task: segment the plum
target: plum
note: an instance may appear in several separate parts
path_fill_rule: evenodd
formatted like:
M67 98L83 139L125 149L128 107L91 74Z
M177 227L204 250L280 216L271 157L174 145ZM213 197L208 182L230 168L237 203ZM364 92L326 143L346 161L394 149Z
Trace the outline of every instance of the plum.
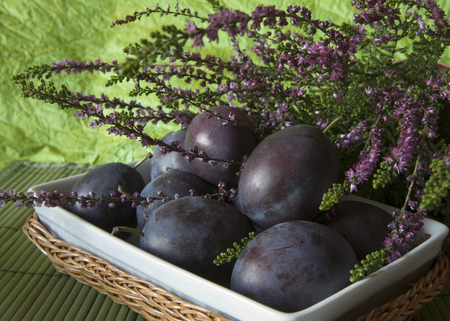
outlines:
M386 211L376 206L364 202L356 201L343 201L332 209L334 213L329 220L325 220L323 224L329 227L337 232L347 240L353 248L359 261L365 259L366 255L384 248L382 243L392 230L388 226L393 220L393 216Z
M233 206L222 201L196 196L189 196L167 202L151 213L144 227L144 236L141 240L140 248L182 268L223 286L229 287L233 263L217 266L213 262L218 254L231 247L233 243L245 237L254 230L249 219Z
M174 197L176 193L181 197L190 195L190 191L193 190L199 195L211 194L214 193L214 189L212 185L208 183L195 174L179 170L170 170L157 177L144 187L141 193L141 197L159 197L158 192L163 192L165 196ZM145 223L150 214L158 207L163 204L160 200L155 200L154 202L145 206L139 206L136 211L138 226L141 231L144 227Z
M305 309L339 291L350 284L350 271L358 261L352 248L346 240L336 232L327 227L315 222L297 220L278 224L260 233L246 246L237 259L233 271L231 281L231 289L256 301L283 312L293 312Z
M337 181L340 168L340 161L338 151L334 145L319 128L308 125L296 125L271 134L256 147L250 155L244 165L239 182L239 193L240 205L244 214L248 216L257 227L265 229L282 222L293 220L311 220L320 213L319 207L324 193Z
M157 177L172 169L179 170L187 172L193 172L190 167L189 162L185 157L181 155L176 152L172 152L165 154L161 154L159 151L160 146L155 146L155 147L151 161L151 166L150 179L153 180ZM168 144L178 140L180 147L184 148L185 139L186 135L186 129L182 129L177 131L167 133L161 140Z
M188 127L186 135L185 146L187 150L191 150L196 147L199 152L204 151L209 157L229 161L234 160L240 162L244 156L249 155L258 143L257 138L254 132L255 126L252 120L242 109L226 106L211 108L210 112L204 112L196 116L192 121ZM232 186L236 185L239 177L235 174L239 171L240 164L230 165L228 169L224 168L224 162L219 162L214 166L207 162L205 163L202 159L196 158L190 162L191 169L198 175L207 181L216 185L220 181ZM228 120L230 113L234 115L236 123L229 121L228 125L224 125L225 120L212 115L212 113L216 112Z
M72 191L76 192L79 196L86 196L92 191L97 196L105 195L109 197L111 192L115 192L119 195L118 189L119 185L123 187L127 193L132 195L136 192L140 192L144 188L145 184L143 177L140 173L128 165L121 163L110 163L103 164L82 176L73 186ZM131 202L119 202L115 207L111 208L106 205L102 207L97 206L93 207L82 208L78 203L72 206L66 203L63 207L78 216L106 231L110 233L115 226L126 226L135 228L137 224L136 217L136 209L131 206ZM124 233L119 237L127 238L132 234Z

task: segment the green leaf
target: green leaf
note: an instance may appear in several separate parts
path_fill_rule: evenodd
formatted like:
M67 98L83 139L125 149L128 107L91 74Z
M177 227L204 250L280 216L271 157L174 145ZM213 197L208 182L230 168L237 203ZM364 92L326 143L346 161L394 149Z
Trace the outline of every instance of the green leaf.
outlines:
M432 174L426 183L421 201L420 208L427 209L431 209L440 206L442 202L442 200L447 194L450 187L450 166L445 165L443 159L439 158L440 159L433 159L430 167L432 170Z
M232 248L228 248L225 252L220 253L217 257L217 258L212 262L218 266L232 261L236 259L240 254L248 243L257 236L255 232L250 232L248 237L241 239L241 244L237 243L238 242L233 243L233 247Z

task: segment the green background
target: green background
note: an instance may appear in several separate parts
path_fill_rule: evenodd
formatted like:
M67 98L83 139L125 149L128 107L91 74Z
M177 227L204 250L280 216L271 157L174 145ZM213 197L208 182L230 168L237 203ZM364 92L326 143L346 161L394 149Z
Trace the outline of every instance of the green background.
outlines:
M123 61L126 57L122 50L127 45L148 37L150 31L168 22L157 15L127 25L110 28L111 21L137 11L142 11L145 6L153 7L154 3L135 0L104 0L100 1L84 0L1 0L0 8L0 169L12 161L19 159L50 163L67 162L86 164L100 164L113 161L125 162L139 158L148 153L138 143L122 137L111 136L102 128L91 129L86 122L75 119L73 110L66 111L60 110L57 106L30 99L24 99L11 80L11 75L34 65L47 64L65 59L84 60L94 60L99 58L107 63L113 60ZM105 90L104 85L109 76L99 73L60 77L73 90L98 95L103 92L113 97L120 97L126 99L127 92L131 89L130 84ZM310 0L303 3L313 11L313 17L325 19L329 17L335 22L350 21L355 11L350 5L350 1L334 0L316 1ZM226 1L226 7L247 11L259 4L273 4L282 9L293 2L281 1ZM180 8L188 7L203 14L209 14L211 6L205 1L194 1L179 1ZM175 127L161 125L147 130L159 137ZM450 2L443 0L437 1L446 12L450 12ZM160 6L175 5L176 1L158 1ZM441 61L450 64L450 56L448 50ZM223 43L221 50L229 48L227 43ZM151 105L155 103L148 99L147 104ZM300 1L293 4L301 5ZM212 48L217 50L215 43Z

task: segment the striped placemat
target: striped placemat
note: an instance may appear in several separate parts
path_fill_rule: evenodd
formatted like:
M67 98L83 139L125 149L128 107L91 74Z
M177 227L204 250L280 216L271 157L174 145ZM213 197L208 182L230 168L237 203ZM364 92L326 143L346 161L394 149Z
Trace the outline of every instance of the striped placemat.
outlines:
M69 321L80 320L145 320L142 316L136 313L126 306L115 303L108 297L66 275L57 272L49 261L22 232L22 227L27 217L32 214L34 210L18 209L14 204L10 204L0 210L0 320L26 320L34 320L38 321L49 320L65 320ZM5 189L13 188L25 192L34 185L85 172L94 167L90 165L64 164L47 164L24 161L18 161L10 164L0 171L0 188ZM441 294L423 308L412 320L416 321L450 321L450 280Z
M53 320L65 320L69 321L82 320L115 320L119 321L145 320L142 316L136 313L126 306L115 303L108 297L66 275L57 272L50 262L22 232L22 227L27 217L32 214L34 210L24 209L18 209L14 204L9 204L0 210L0 320L4 321ZM23 161L18 161L10 164L0 171L0 188L6 189L13 188L25 193L31 186L61 178L78 174L85 172L94 167L87 165L65 164L46 164Z

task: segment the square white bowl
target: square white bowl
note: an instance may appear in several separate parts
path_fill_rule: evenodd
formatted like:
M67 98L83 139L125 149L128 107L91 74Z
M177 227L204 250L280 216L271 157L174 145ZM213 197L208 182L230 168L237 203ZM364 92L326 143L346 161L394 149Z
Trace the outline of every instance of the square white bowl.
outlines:
M127 273L137 276L178 296L184 300L218 313L231 320L250 321L317 321L354 320L374 308L392 300L407 290L407 286L425 275L441 248L443 242L449 231L447 225L425 218L423 232L429 234L429 238L401 258L366 278L349 286L320 302L304 310L292 313L284 313L266 306L169 263L138 248L139 238L134 236L127 242L113 236L60 207L53 208L35 207L40 220L53 236L102 258ZM40 190L55 191L69 193L73 185L83 174L30 187L30 191L36 192ZM147 184L150 177L150 162L146 161L137 168ZM387 205L352 196L350 198L367 202L393 212L394 208Z

